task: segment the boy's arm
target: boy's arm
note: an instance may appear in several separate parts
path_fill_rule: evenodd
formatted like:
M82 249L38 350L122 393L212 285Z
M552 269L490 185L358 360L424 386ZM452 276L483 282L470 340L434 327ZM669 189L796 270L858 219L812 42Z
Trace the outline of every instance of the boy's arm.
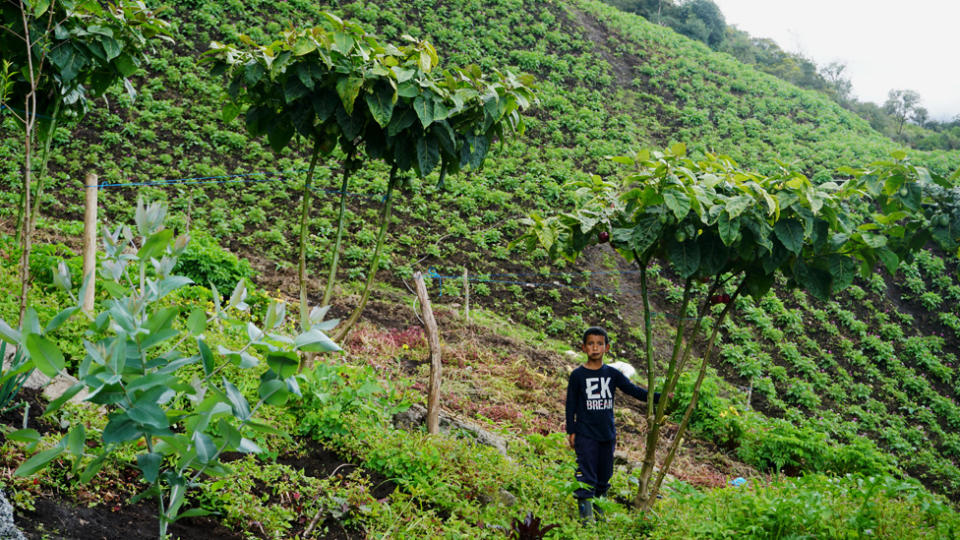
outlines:
M626 377L623 373L618 370L615 370L614 381L617 388L625 393L632 396L641 401L647 402L648 393L647 389L641 387L635 384ZM661 394L654 392L654 403L658 402Z
M566 413L566 431L571 446L573 446L573 438L575 431L577 398L576 394L573 374L571 374L568 380L567 396L565 405Z

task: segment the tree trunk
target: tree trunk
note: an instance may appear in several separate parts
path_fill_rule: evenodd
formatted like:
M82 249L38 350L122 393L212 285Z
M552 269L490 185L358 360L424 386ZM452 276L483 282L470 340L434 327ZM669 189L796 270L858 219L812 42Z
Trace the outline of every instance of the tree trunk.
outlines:
M707 344L707 349L702 360L697 380L694 385L691 401L688 405L670 448L653 486L650 495L642 508L645 512L651 508L662 483L670 467L680 445L687 426L697 403L702 382L705 377L706 369L711 359L717 335L720 327L743 288L745 282L741 282L738 288L726 305L715 323Z
M334 341L341 342L359 318L368 300L378 267L383 244L392 214L393 196L396 180L397 167L395 164L391 170L383 209L380 218L381 222L374 254L370 263L367 277L360 301L346 322L337 329L337 334L333 337Z
M300 315L301 331L307 331L309 326L309 310L307 294L307 283L305 250L308 227L308 218L311 199L311 185L319 155L319 144L316 140L303 191L299 242L298 277L300 293Z
M35 230L36 220L39 214L45 178L47 174L51 143L55 133L58 121L59 112L61 105L61 99L58 97L55 101L53 112L51 116L50 124L44 144L43 154L41 156L40 170L36 179L37 185L33 208L31 212L31 221L30 226L32 230Z
M341 193L340 204L338 218L338 225L333 257L327 281L323 298L320 305L323 306L328 305L332 297L333 287L335 282L338 269L340 250L344 228L344 216L345 216L348 181L352 171L352 154L347 157L344 163L344 168L342 176Z
M655 422L654 405L652 399L647 399L647 432L645 452L640 474L638 490L634 503L635 507L641 507L645 502L645 498L648 491L648 485L655 463L656 444L659 433L658 427ZM635 258L641 266L641 291L643 306L646 355L647 359L648 391L652 391L655 385L655 376L653 355L652 332L649 303L647 279L648 261L641 261L635 252Z

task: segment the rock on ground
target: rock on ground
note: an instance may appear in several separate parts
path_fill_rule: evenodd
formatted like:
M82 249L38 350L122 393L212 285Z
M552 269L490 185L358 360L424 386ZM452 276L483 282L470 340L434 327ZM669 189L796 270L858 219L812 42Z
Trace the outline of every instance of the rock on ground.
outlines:
M13 511L13 507L6 499L4 493L0 490L0 539L5 540L25 540L25 538L18 528L14 525Z

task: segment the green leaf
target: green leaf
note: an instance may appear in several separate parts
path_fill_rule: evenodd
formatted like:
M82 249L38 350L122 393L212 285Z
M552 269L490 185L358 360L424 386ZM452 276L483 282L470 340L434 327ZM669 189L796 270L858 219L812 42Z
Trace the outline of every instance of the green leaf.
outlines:
M44 334L52 332L59 328L64 323L81 308L78 306L72 306L61 311L49 321L44 330Z
M87 483L100 471L107 457L111 455L111 452L105 451L93 460L79 477L79 481L82 483Z
M107 425L104 429L102 435L103 440L106 444L127 442L135 439L140 435L140 431L136 423L128 417L126 413L116 413L111 415Z
M721 240L724 245L729 246L733 245L740 237L740 220L731 220L731 219L726 211L722 211L717 222L717 229Z
M200 308L194 308L191 313L187 321L186 326L191 336L197 336L203 333L206 329L207 319L206 312Z
M785 219L777 222L774 227L774 233L778 239L784 246L788 250L796 254L800 253L803 245L803 227L800 223L793 219Z
M887 243L887 238L881 235L863 232L861 236L862 236L863 243L872 248L877 249L885 247Z
M68 433L67 438L66 451L75 459L80 459L83 455L85 444L85 430L83 424L78 424Z
M40 18L47 10L51 4L51 0L35 0L32 4L33 14L34 18Z
M832 275L832 284L831 289L833 293L844 289L852 284L857 271L857 264L848 257L840 255L832 255L830 258L830 271Z
M283 351L267 352L266 360L268 365L280 379L285 379L295 374L299 366L299 359L296 353Z
M12 345L19 345L21 340L21 333L11 327L2 319L0 319L0 339Z
M175 517L174 522L183 518L194 517L198 517L210 515L217 514L216 512L209 510L201 508L192 508L180 513Z
M239 114L241 110L240 106L237 105L231 102L227 102L223 107L221 113L221 118L224 123L228 123L235 119Z
M200 432L194 432L192 439L196 452L198 461L202 464L206 464L216 458L217 454L217 447L211 438L207 434Z
M6 438L12 441L26 443L35 443L40 441L41 436L37 430L33 429L23 429L15 431L6 434Z
M86 384L79 382L73 385L65 392L60 396L50 402L47 406L43 413L44 417L59 410L65 402L72 398L85 388Z
M169 423L166 414L159 406L154 403L149 403L139 400L130 408L126 412L129 418L138 424L152 428L155 430L162 430L169 427Z
M148 238L138 252L138 257L142 260L148 260L152 258L156 258L163 253L173 237L173 229L164 229L154 234Z
M198 339L197 342L202 362L205 375L209 377L214 372L214 359L212 351L210 349L202 339Z
M225 378L223 378L223 382L226 392L227 397L230 402L234 416L243 421L249 420L251 415L249 405L246 399L240 391L231 383Z
M125 79L134 75L138 69L135 59L129 53L121 53L113 62L114 65Z
M362 86L363 82L362 78L354 76L339 78L336 84L336 89L344 108L349 115L353 115L354 104Z
M279 153L283 150L292 138L295 133L295 128L289 120L289 116L285 116L274 118L274 122L269 125L267 132L269 145L274 152Z
M391 86L384 84L380 84L374 92L366 94L365 99L369 109L374 119L381 127L386 128L390 122L393 114L395 94Z
M425 135L417 139L416 144L417 161L419 176L422 178L426 176L436 167L440 160L439 146L434 136Z
M683 143L674 143L670 148L671 152L676 156L681 157L686 155L686 145Z
M316 329L312 329L296 337L293 343L297 349L308 352L323 352L338 351L342 350L336 343L331 340L322 332Z
M164 297L168 294L180 288L193 283L193 280L184 276L170 276L158 282L157 289L157 294L156 299L160 299Z
M828 301L830 297L830 292L831 277L830 273L820 269L806 265L802 260L798 260L794 268L794 276L798 283L806 290L815 297L824 301Z
M684 191L677 189L665 189L662 194L666 206L672 211L675 216L677 221L681 221L689 212L691 206L690 198Z
M260 399L269 405L278 406L283 406L286 402L289 396L286 385L282 380L277 379L273 379L264 382L260 385L259 392Z
M894 252L884 248L876 251L877 256L883 263L885 267L890 274L894 274L899 266L899 258Z
M699 245L694 241L689 241L679 242L671 234L667 244L667 254L670 261L679 275L684 279L693 275L698 271L700 264L700 252Z
M731 219L734 219L755 203L754 199L747 195L739 195L741 196L734 197L726 201L725 208Z
M159 473L159 469L162 462L162 457L159 453L153 452L140 454L137 457L137 464L142 473L144 478L147 482L152 484L157 480Z
M14 475L22 477L30 475L44 468L53 460L60 456L65 450L64 446L66 439L63 439L59 445L55 447L38 453L24 462L15 470Z
M294 56L302 56L308 54L312 52L317 49L317 44L311 39L300 37L294 45L292 49Z
M46 339L40 335L31 333L26 336L25 344L31 358L38 369L47 376L51 378L55 377L60 370L64 369L65 364L63 355L55 344Z
M425 130L434 120L433 115L433 109L432 101L422 96L418 96L414 99L413 106L414 110L420 120L422 126Z

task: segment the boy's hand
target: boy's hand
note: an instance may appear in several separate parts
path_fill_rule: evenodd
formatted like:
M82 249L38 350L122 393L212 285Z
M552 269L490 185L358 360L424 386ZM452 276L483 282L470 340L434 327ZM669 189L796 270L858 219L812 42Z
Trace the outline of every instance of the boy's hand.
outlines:
M575 434L569 434L568 437L568 441L569 445L571 448L575 448Z

